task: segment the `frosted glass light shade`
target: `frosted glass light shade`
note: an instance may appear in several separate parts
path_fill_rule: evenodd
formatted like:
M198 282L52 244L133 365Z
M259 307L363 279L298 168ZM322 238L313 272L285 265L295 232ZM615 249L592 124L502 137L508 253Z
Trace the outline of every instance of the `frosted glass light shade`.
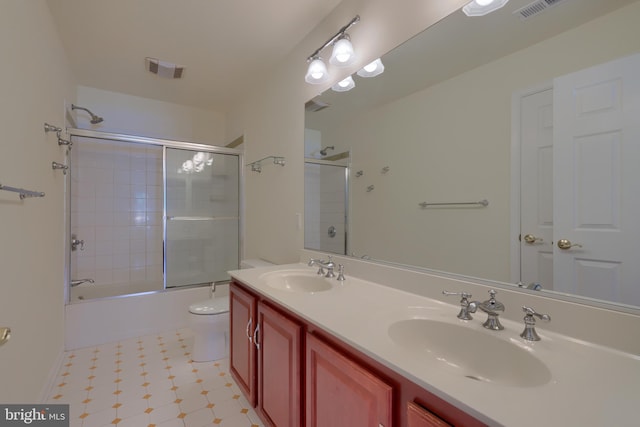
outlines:
M352 45L348 38L341 38L335 42L330 60L330 64L340 66L346 66L350 65L356 61L355 53Z
M361 77L374 77L384 72L384 66L380 58L378 58L365 66L357 72L357 75Z
M462 8L463 12L468 16L482 16L492 12L501 8L508 3L509 0L473 0Z
M332 90L338 92L345 92L350 90L354 88L355 87L355 83L352 77L353 76L348 76L348 77L337 83L332 86Z
M328 80L329 76L327 68L324 62L321 58L314 58L310 63L307 72L305 76L305 82L312 84L320 84L325 82Z

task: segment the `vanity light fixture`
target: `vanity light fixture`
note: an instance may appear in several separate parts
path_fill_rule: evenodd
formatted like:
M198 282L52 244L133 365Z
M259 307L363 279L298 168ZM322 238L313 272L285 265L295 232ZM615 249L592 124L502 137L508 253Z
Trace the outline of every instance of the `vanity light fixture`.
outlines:
M462 10L466 15L471 17L476 16L483 16L501 8L507 4L509 0L473 0L462 8Z
M330 64L340 66L347 66L352 64L356 61L356 56L349 35L345 33L341 35L339 39L334 43L332 54L330 58Z
M368 77L374 77L383 73L384 71L384 65L379 57L377 59L366 65L361 69L357 73L358 76L367 78Z
M316 56L311 59L305 78L305 82L313 84L320 84L325 82L328 80L329 76L327 68L321 57Z
M355 87L355 83L352 77L353 76L348 76L348 77L344 79L333 85L331 89L334 91L339 92L345 92L350 90L354 88Z
M333 36L306 59L309 64L305 78L306 82L312 84L320 84L326 82L329 77L326 65L320 56L320 52L327 47L333 45L333 51L329 61L331 65L344 66L351 65L356 59L353 47L350 41L350 37L346 32L349 28L361 19L357 14L348 24L343 27Z

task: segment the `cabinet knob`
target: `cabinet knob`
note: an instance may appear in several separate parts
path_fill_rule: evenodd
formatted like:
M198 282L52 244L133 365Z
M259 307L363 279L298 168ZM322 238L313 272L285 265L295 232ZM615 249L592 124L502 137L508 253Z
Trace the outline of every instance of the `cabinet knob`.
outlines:
M258 336L260 328L260 324L258 324L255 329L253 335L253 342L259 352L260 349L260 344L258 341Z
M250 331L252 323L252 319L250 317L246 327L246 335L250 342L252 342L252 337L250 333Z

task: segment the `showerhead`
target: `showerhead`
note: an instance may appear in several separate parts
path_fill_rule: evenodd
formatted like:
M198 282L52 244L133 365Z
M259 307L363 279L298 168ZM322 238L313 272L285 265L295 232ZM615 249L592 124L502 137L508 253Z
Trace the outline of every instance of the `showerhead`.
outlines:
M94 114L89 110L86 108L77 106L73 104L71 106L72 110L77 110L75 109L86 111L91 117L90 123L92 124L96 124L101 123L104 119Z
M326 156L327 154L327 150L334 150L335 147L333 146L328 146L320 150L320 154L323 156Z

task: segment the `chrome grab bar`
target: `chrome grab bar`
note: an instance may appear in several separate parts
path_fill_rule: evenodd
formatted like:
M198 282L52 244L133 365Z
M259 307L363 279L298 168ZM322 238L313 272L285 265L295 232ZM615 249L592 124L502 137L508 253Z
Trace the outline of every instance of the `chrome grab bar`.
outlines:
M475 205L485 207L487 207L489 204L488 200L484 199L476 202L455 202L437 203L433 203L423 202L419 203L419 207L426 208L432 206L438 206L461 205Z
M28 190L20 188L13 187L0 184L0 190L2 190L19 193L20 197L20 199L24 199L28 197L44 197L45 193L44 192L40 192Z

